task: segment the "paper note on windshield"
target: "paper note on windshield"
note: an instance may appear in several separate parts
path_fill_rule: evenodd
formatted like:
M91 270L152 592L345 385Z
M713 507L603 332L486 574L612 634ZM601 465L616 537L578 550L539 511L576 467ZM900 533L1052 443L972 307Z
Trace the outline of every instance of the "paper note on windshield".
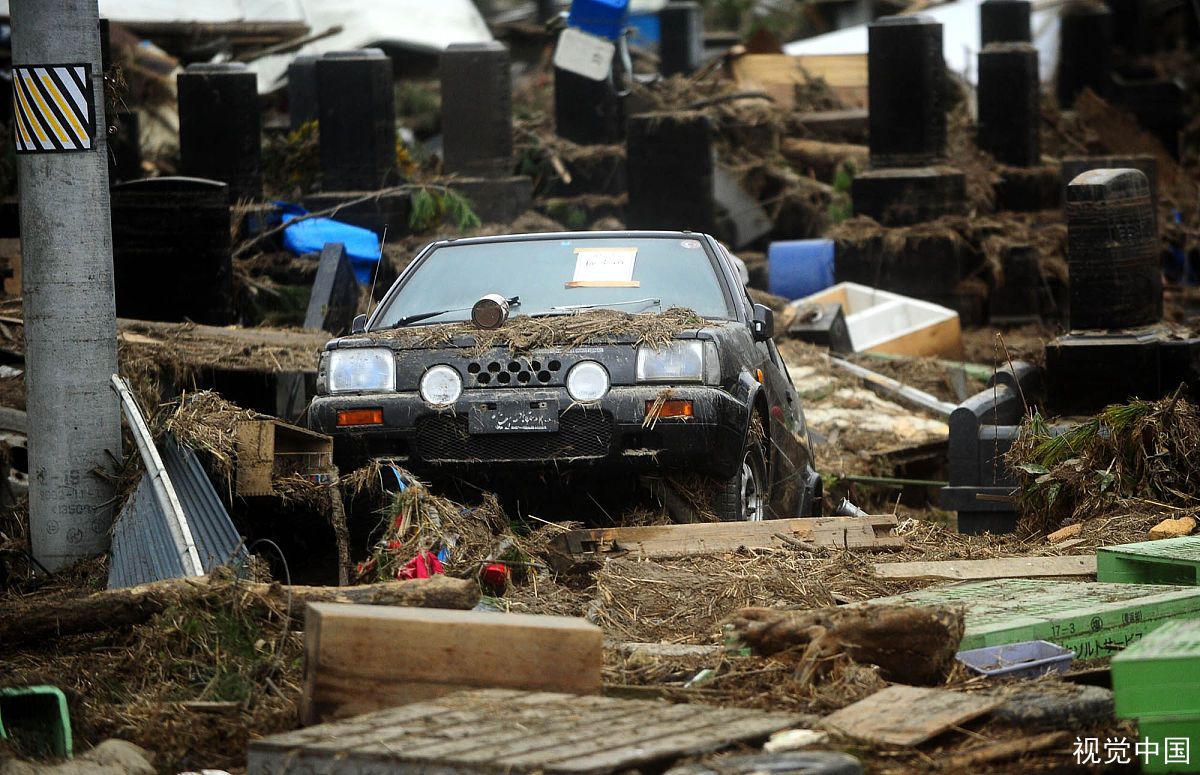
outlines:
M640 282L632 279L637 251L637 247L609 247L575 248L576 264L573 279L566 283L566 287L640 287Z

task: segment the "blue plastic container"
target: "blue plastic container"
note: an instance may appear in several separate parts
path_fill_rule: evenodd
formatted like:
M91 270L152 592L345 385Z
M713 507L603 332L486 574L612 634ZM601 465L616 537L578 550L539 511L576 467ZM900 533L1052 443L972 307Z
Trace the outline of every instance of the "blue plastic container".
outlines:
M629 0L573 0L568 17L568 25L578 28L588 33L614 41L621 36L628 22L629 14Z
M661 31L658 13L634 13L629 16L628 25L632 30L629 41L631 44L648 48L658 46L661 41Z
M803 240L772 242L768 249L769 290L772 294L795 300L818 292L834 285L834 241L826 239Z
M1077 653L1047 641L1037 640L982 648L958 652L956 658L974 672L990 677L1013 677L1030 678L1052 673L1066 673Z

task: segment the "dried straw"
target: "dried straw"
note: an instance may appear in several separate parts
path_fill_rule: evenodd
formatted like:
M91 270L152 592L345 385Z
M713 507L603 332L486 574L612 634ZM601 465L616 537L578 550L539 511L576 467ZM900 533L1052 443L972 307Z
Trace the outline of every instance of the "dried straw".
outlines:
M660 346L670 342L678 333L707 325L707 321L692 311L684 308L671 308L661 313L631 313L610 309L594 309L571 314L539 317L517 316L498 329L482 330L467 322L460 322L380 331L373 334L376 338L402 340L407 347L433 347L453 344L459 337L469 338L473 341L472 352L481 353L503 344L515 353L552 348L566 350L592 343L605 343L631 339L637 344Z

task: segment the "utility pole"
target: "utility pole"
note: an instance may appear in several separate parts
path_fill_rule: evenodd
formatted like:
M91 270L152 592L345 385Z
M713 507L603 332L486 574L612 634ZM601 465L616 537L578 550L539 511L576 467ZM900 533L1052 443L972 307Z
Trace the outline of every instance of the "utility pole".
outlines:
M116 328L104 110L104 92L97 0L11 0L14 126L19 184L28 422L30 535L34 557L51 571L107 550L113 517L113 484L100 474L112 475L122 459L119 400L108 385L117 368Z

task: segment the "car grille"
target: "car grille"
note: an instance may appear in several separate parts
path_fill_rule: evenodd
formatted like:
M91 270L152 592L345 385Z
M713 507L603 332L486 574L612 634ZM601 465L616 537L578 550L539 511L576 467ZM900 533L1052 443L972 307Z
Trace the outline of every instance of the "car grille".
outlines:
M520 462L604 457L609 452L612 433L612 421L608 414L595 408L590 410L574 407L560 416L559 431L504 434L470 434L465 416L435 416L421 421L416 428L416 454L426 462Z
M519 358L509 359L487 359L470 361L467 366L468 379L475 382L479 387L504 387L543 386L560 383L561 379L559 372L564 368L562 362L556 358L535 359Z

